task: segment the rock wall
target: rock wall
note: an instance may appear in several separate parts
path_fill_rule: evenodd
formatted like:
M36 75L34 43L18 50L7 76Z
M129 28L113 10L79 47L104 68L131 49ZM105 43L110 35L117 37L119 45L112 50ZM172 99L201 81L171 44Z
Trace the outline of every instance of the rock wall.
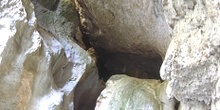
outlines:
M186 0L182 1L170 0L121 0L115 1L103 0L0 0L0 35L2 35L0 42L0 109L5 110L82 110L124 109L174 110L220 110L220 83L219 79L220 75L220 38L220 4L219 0ZM166 81L159 80L159 68L161 78ZM114 75L116 74L127 74L125 75ZM164 60L160 69L163 58Z
M158 52L163 58L167 48L170 42L170 35L169 27L165 20L163 13L162 4L160 0L130 0L129 2L126 0L115 1L103 0L71 0L76 3L79 14L83 32L88 35L91 41L92 45L96 48L101 48L111 52L121 52L126 53L141 54L147 56L151 56Z
M175 100L171 99L168 98L165 91L166 90L167 82L162 83L158 80L150 79L140 79L123 75L114 75L107 81L106 86L107 87L103 90L98 99L97 102L95 110L121 110L119 109L127 110L175 110L174 105Z
M181 103L181 110L206 110L210 109L215 110L219 110L219 73L220 61L219 57L220 47L220 38L219 40L220 32L220 2L217 0L188 0L182 1L168 0L164 0L163 3L164 8L167 21L173 30L172 35L172 41L168 49L165 59L161 68L161 77L165 80L169 80L168 88L167 91L169 95L177 98Z
M32 1L34 5L28 0L0 0L0 32L2 36L0 42L0 96L0 109L4 110L72 110L74 107L74 103L73 99L74 95L74 89L80 80L80 78L88 73L92 75L95 80L89 85L96 84L99 90L99 82L95 60L90 55L90 54L78 46L72 39L76 35L79 21L77 11L69 0L51 1ZM86 83L88 81L84 79Z
M163 13L162 4L160 0L152 0L138 1L134 0L128 2L124 0L117 1L99 0L72 0L72 2L76 4L76 7L79 13L80 21L80 28L85 38L87 38L90 42L91 46L93 46L95 50L98 57L97 61L102 67L100 75L106 81L111 75L119 73L123 73L133 77L144 78L151 78L160 79L159 74L159 70L162 60L165 56L166 50L170 42L170 29L168 25L165 20Z

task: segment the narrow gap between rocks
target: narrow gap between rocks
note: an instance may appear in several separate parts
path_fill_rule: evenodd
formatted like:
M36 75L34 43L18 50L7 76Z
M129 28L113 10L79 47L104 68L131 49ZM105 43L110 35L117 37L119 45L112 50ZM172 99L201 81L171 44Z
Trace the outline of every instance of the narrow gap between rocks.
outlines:
M95 107L96 101L101 92L103 88L99 89L96 84L93 83L96 82L102 81L106 82L112 75L119 74L126 74L126 75L142 79L154 79L161 80L159 72L161 64L162 64L162 59L160 55L153 51L151 52L149 56L146 56L129 53L117 52L111 52L99 47L93 47L92 44L94 41L91 42L91 36L88 35L82 32L82 36L81 41L83 41L83 46L81 45L86 50L91 54L89 51L92 48L94 48L96 60L96 65L98 69L99 81L94 81L94 79L87 79L83 78L80 80L84 82L77 82L80 83L76 86L75 91L75 97L74 104L76 104L74 109L77 110L93 110ZM93 88L87 88L88 86ZM94 97L92 99L91 96L93 96Z
M180 104L180 103L177 99L173 98L175 99L175 103L174 108L175 110L179 110Z
M106 82L112 75L117 74L126 74L126 75L142 79L157 79L161 80L159 72L160 67L162 63L162 59L159 54L155 54L154 56L150 56L146 57L145 56L128 53L118 52L109 52L101 48L96 48L97 60L97 66L99 70L99 74L100 78L104 80Z
M126 75L138 78L145 79L156 79L161 80L159 72L160 67L162 63L162 59L160 55L154 51L151 52L149 56L146 56L138 54L122 52L118 52L112 51L111 52L100 47L93 47L91 42L90 36L83 33L82 29L81 28L82 33L82 37L80 32L79 36L74 40L80 41L75 43L81 43L81 41L83 42L83 46L79 44L83 49L87 50L91 48L94 48L95 51L96 63L98 70L98 72L94 71L89 71L88 76L86 76L82 77L75 87L74 92L74 99L73 99L75 110L92 110L95 108L96 100L100 94L101 90L102 92L103 87L100 87L100 83L95 73L99 73L98 74L99 79L104 81L105 83L112 75L119 74L126 74ZM43 6L52 11L56 9L59 2L59 0L54 0L54 4L50 4L49 0L43 1L32 0L32 2L41 4ZM38 10L36 11L40 11L42 10ZM96 41L92 41L93 43ZM53 79L56 80L58 79Z
M96 64L98 68L99 76L99 78L106 82L112 75L119 74L125 74L129 76L138 78L143 79L154 79L161 80L159 71L163 61L161 55L154 51L151 52L153 53L149 53L149 56L140 55L131 53L117 52L111 52L99 47L93 47L91 43L90 35L84 34L82 31L82 40L86 49L93 48L94 48L96 57ZM92 41L93 43L96 41Z

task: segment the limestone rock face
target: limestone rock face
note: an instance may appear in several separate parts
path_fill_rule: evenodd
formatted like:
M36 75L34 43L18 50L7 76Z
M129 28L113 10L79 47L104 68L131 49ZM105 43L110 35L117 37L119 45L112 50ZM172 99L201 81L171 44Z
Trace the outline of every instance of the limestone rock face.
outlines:
M210 109L215 110L219 110L219 102L220 95L219 91L220 85L219 81L220 69L220 29L220 0L186 0L182 1L170 0L164 0L163 2L166 18L169 24L173 28L172 37L173 39L168 49L165 59L161 68L161 77L164 79L169 81L167 92L172 96L176 97L181 103L182 110L206 110Z
M107 51L114 52L121 52L137 54L142 54L146 56L154 55L154 52L158 53L162 56L164 56L167 48L170 42L170 38L169 33L170 35L169 27L166 22L163 13L162 4L160 0L129 0L129 2L126 0L110 1L112 0L71 0L76 2L79 12L81 20L81 24L85 33L89 36L91 42L94 47L106 49Z
M150 0L119 0L115 1L111 0L0 0L0 110L74 110L116 110L120 109L131 110L214 110L220 110L220 27L220 0L184 0L180 1L176 0ZM161 79L168 80L161 83L159 80L137 78L155 78L160 79L158 73L159 67ZM178 105L173 98L174 97L181 102L179 108L174 106ZM108 79L106 88L102 78ZM160 69L161 62L166 54L163 64ZM122 73L131 76L121 75L113 75ZM169 44L168 52L166 51ZM129 76L138 77L133 78ZM171 36L172 40L170 45ZM111 75L113 76L108 80Z
M93 83L98 85L97 69L95 65L95 60L90 57L90 55L70 39L71 36L76 34L76 31L78 27L78 15L75 9L69 0L59 0L59 5L56 1L56 10L46 7L48 5L43 5L39 3L36 4L37 1L33 1L35 4L35 11L33 4L28 0L0 0L0 32L1 36L0 43L0 106L0 110L72 110L74 106L73 100L74 94L74 88L84 73L90 73L97 79ZM64 10L69 10L68 14L64 12ZM45 13L39 16L39 13ZM38 10L42 6L42 10ZM69 14L71 16L64 17Z
M97 102L95 110L122 110L120 109L127 110L174 110L174 100L168 98L165 93L167 84L166 82L161 83L160 81L156 80L144 79L140 79L123 75L114 75L107 81L106 86L106 87L101 93L101 94L98 99Z

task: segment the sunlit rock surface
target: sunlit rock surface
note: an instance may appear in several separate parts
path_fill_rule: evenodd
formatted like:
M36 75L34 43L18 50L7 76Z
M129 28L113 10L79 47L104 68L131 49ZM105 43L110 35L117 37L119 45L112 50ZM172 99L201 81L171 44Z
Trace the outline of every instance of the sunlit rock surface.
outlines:
M133 77L142 78L160 79L159 73L159 69L167 49L170 42L170 28L166 22L163 14L162 3L161 1L149 0L140 1L132 0L128 1L124 0L115 1L101 0L72 0L72 2L76 4L76 7L79 13L81 29L83 33L85 38L89 39L90 42L96 51L98 58L98 65L101 65L100 73L100 77L106 81L110 76L114 74L123 73Z
M158 80L144 79L140 79L123 75L113 75L107 82L106 84L106 88L102 91L97 101L95 110L174 110L174 100L170 99L166 96L166 89L167 83L165 82L162 83Z
M168 49L165 59L161 68L161 77L166 80L169 80L169 82L167 91L169 95L177 98L177 100L181 101L181 110L206 110L210 109L215 110L219 110L220 108L219 103L220 105L219 97L220 99L220 84L219 79L220 73L219 69L220 69L220 11L220 0L186 0L182 1L170 0L164 0L163 3L166 17L169 24L173 29L172 35L173 39Z
M89 37L93 46L97 48L102 48L108 51L113 52L120 52L137 54L141 54L146 56L150 56L155 55L154 52L158 53L162 56L164 56L166 52L168 46L170 42L170 38L169 33L170 35L169 27L165 20L163 13L162 4L160 0L128 0L130 1L124 0L113 1L111 0L71 0L76 3L78 11L79 11L81 24L83 28L83 32L89 35Z
M50 16L48 13L48 18L37 19L39 24L44 23L38 27L35 16L34 7L29 0L0 0L0 35L1 33L0 45L0 109L3 110L72 110L74 106L73 100L74 88L81 77L85 73L92 72L96 70L94 59L91 58L88 53L75 44L69 37L75 34L78 27L78 17L77 13L71 10L75 9L69 1L60 1L56 8L62 10L65 5L69 6L72 13L68 13L75 19L68 20L58 11L54 11ZM45 8L46 13L49 9ZM59 22L55 22L57 18ZM68 5L64 3L70 3Z
M220 59L220 0L186 0L182 1L168 0L163 0L163 8L160 0L145 0L141 1L133 0L121 0L117 1L105 0L1 0L0 5L0 110L91 110L95 109L100 110L116 110L120 109L133 110L143 109L152 110L220 110L220 83L219 79L220 75ZM166 56L160 71L161 79L170 80L162 83L158 80L137 78L151 78L159 79L158 70L170 42L172 36L172 41L167 52ZM105 76L108 79L111 75L121 73L136 77L135 78L124 75L114 75L109 79L105 89L105 82L101 81ZM102 63L95 65L100 57L104 59ZM180 105L174 101L173 97L180 101ZM91 48L90 42L95 50ZM101 74L108 72L112 74ZM107 70L100 72L101 69Z
M51 11L49 7L48 6L52 3L54 2L49 0L47 1L41 1L35 0L37 1L33 1L35 5L35 10L37 18L38 23L40 27L54 35L56 38L61 40L64 44L65 46L66 41L71 42L69 40L75 41L77 36L77 34L79 31L78 27L79 23L79 20L77 11L76 11L74 3L73 4L68 0L60 0L59 4L54 6L57 6L55 11ZM64 102L63 104L63 108L66 109L85 110L89 108L90 109L94 109L96 101L97 98L103 88L102 82L99 80L98 71L97 66L96 68L95 62L96 58L94 56L93 58L90 66L85 65L84 68L85 69L85 73L78 83L77 81L77 83L76 88L72 91L71 95L66 95L68 96L63 97ZM61 81L66 80L59 77L63 77L66 73L64 74L60 74L60 71L58 71L57 75L55 76L55 80L58 85L60 85L65 84ZM75 64L73 59L73 63L69 66L74 68L76 73L78 71L77 66L80 65L84 65L83 63L81 64ZM71 106L70 108L67 107L71 105L70 101L71 101L74 100L73 102L75 107ZM89 60L88 59L82 56L77 56L85 60ZM63 59L61 59L58 63L58 64L62 63ZM66 77L67 79L71 76L67 75ZM56 68L56 70L59 70L61 69L60 68ZM67 48L71 50L73 48ZM88 54L92 55L92 52ZM86 56L89 57L90 60L90 56ZM47 3L48 5L45 4ZM71 39L66 39L69 38Z

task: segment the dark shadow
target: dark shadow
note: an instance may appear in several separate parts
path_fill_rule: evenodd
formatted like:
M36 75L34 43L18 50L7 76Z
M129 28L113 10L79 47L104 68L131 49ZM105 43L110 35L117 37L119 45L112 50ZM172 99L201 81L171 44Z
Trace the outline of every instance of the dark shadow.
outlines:
M159 72L161 64L162 64L162 59L160 55L158 54L156 54L152 56L148 56L146 57L141 55L137 55L129 53L113 52L112 53L105 51L107 50L102 49L98 48L100 49L96 49L97 59L97 64L99 72L100 78L106 81L113 75L116 74L126 74L126 75L138 78L145 79L157 79L161 80Z
M31 1L35 6L36 3L51 11L55 11L57 8L60 1L61 0L31 0Z

